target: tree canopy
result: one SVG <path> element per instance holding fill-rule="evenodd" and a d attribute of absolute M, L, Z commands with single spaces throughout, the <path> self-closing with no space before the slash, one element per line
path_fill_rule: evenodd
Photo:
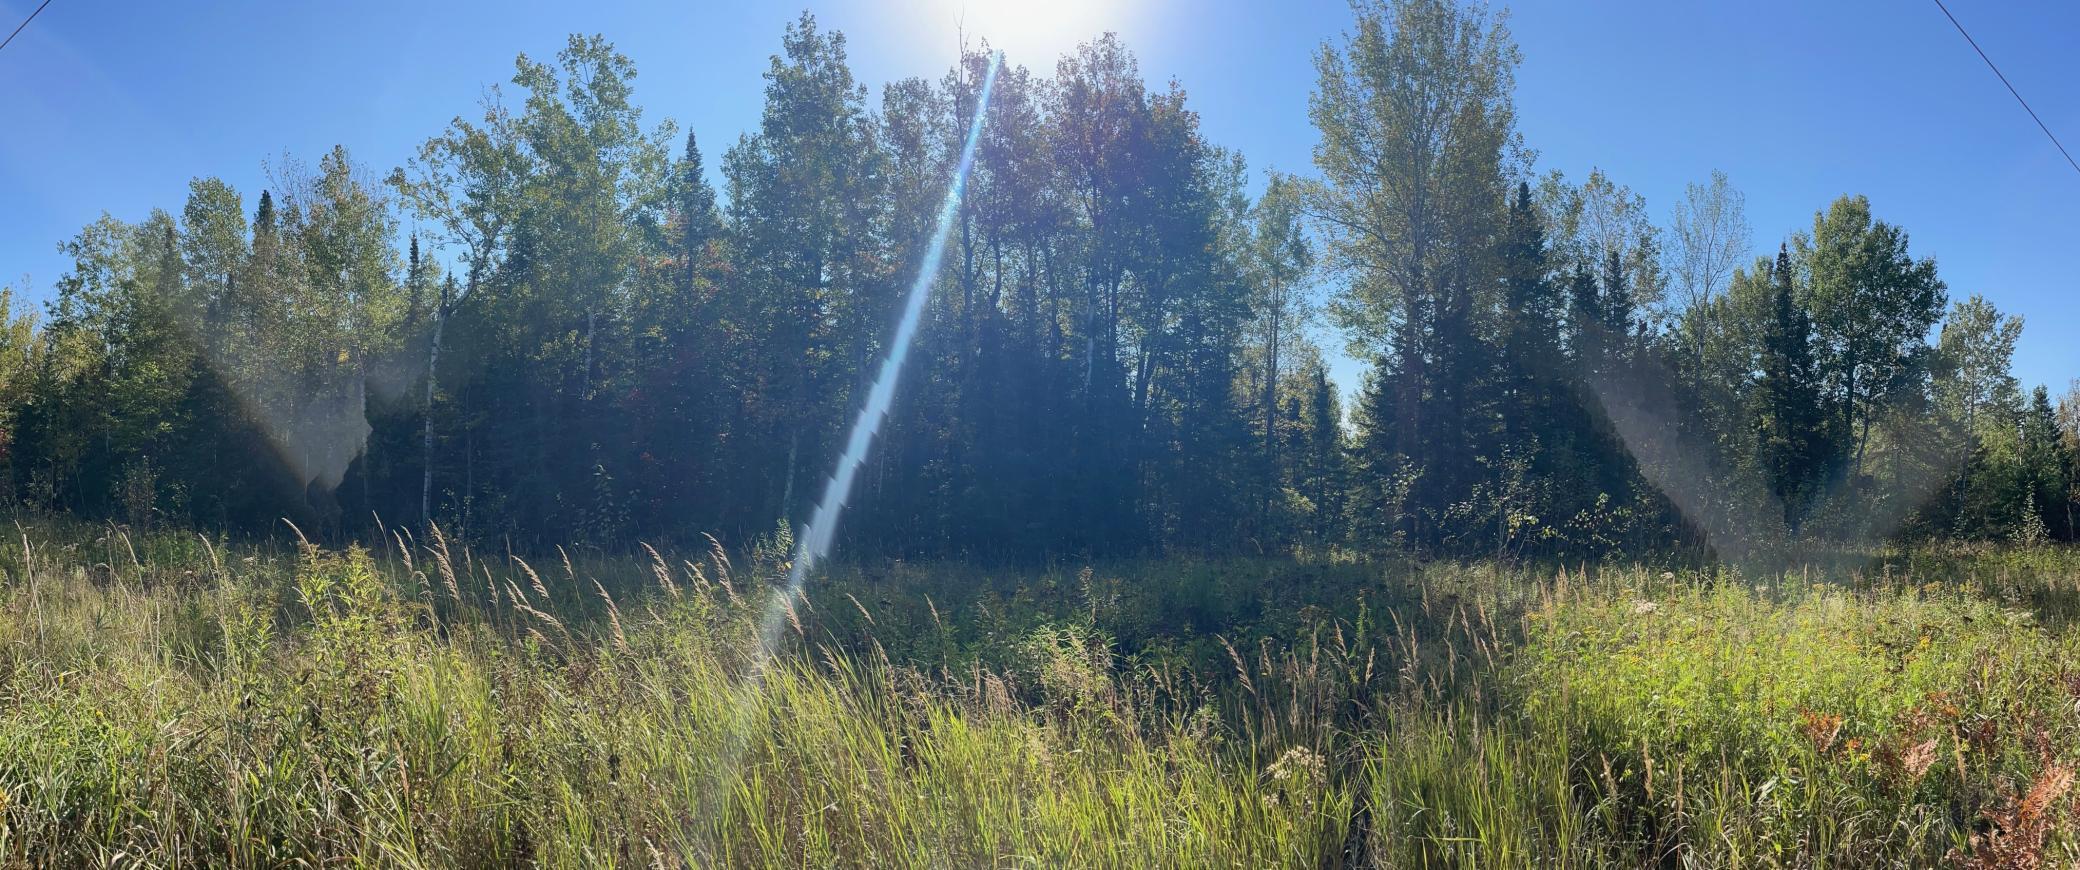
<path fill-rule="evenodd" d="M 94 222 L 62 245 L 73 264 L 41 319 L 0 293 L 0 478 L 13 502 L 144 524 L 166 520 L 260 530 L 287 516 L 313 534 L 357 535 L 379 518 L 522 546 L 719 534 L 742 540 L 804 518 L 878 362 L 974 112 L 988 115 L 907 378 L 840 535 L 860 553 L 1008 558 L 1228 549 L 1403 548 L 1423 553 L 1575 558 L 1679 548 L 1737 558 L 1901 534 L 2072 539 L 2080 466 L 2075 396 L 2025 391 L 2009 370 L 2021 324 L 1978 295 L 1952 305 L 1934 262 L 1859 195 L 1828 203 L 1772 257 L 1754 258 L 1740 194 L 1722 173 L 1691 187 L 1661 228 L 1642 197 L 1597 168 L 1579 184 L 1536 163 L 1515 125 L 1517 49 L 1501 16 L 1444 0 L 1366 0 L 1349 35 L 1321 47 L 1310 114 L 1320 134 L 1312 173 L 1251 173 L 1241 156 L 1209 140 L 1182 85 L 1151 86 L 1118 36 L 1096 38 L 1039 73 L 1010 59 L 986 108 L 977 105 L 987 54 L 968 52 L 941 77 L 870 88 L 850 72 L 845 38 L 802 14 L 770 60 L 759 122 L 710 161 L 693 133 L 644 115 L 633 62 L 600 36 L 574 36 L 552 61 L 519 56 L 511 79 L 388 173 L 372 173 L 341 146 L 311 164 L 280 160 L 256 198 L 204 175 L 176 210 Z M 1325 359 L 1325 340 L 1372 365 L 1347 414 Z"/>

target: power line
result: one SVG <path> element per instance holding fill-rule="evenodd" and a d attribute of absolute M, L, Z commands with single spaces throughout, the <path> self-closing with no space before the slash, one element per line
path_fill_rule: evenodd
<path fill-rule="evenodd" d="M 4 40 L 0 40 L 0 50 L 4 50 L 21 31 L 50 4 L 51 0 L 44 0 L 19 26 Z"/>
<path fill-rule="evenodd" d="M 1990 58 L 1940 0 L 1934 2 L 1987 65 L 1996 75 L 2074 169 L 2080 173 L 2080 165 L 2036 113 Z"/>

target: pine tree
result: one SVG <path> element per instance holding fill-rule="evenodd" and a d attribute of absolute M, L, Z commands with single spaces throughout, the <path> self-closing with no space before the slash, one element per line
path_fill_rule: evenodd
<path fill-rule="evenodd" d="M 1304 494 L 1312 508 L 1308 531 L 1309 537 L 1318 546 L 1341 542 L 1344 516 L 1346 447 L 1339 398 L 1324 366 L 1318 362 L 1313 365 L 1304 411 L 1301 415 L 1303 436 L 1300 467 L 1295 475 L 1295 487 Z"/>
<path fill-rule="evenodd" d="M 1598 284 L 1586 266 L 1577 263 L 1568 278 L 1568 349 L 1575 370 L 1585 379 L 1603 370 L 1610 337 L 1604 327 L 1604 306 Z"/>
<path fill-rule="evenodd" d="M 1543 222 L 1528 183 L 1520 181 L 1498 251 L 1504 283 L 1497 335 L 1500 365 L 1495 409 L 1501 433 L 1490 460 L 1497 523 L 1506 546 L 1517 520 L 1548 514 L 1550 506 L 1527 489 L 1527 478 L 1545 477 L 1556 472 L 1555 449 L 1572 440 L 1562 422 L 1567 417 L 1559 402 L 1566 386 L 1557 373 L 1562 360 L 1559 325 L 1563 306 L 1559 290 L 1549 276 L 1548 249 Z"/>
<path fill-rule="evenodd" d="M 684 154 L 676 171 L 675 219 L 678 225 L 677 242 L 680 255 L 683 259 L 679 285 L 683 296 L 690 298 L 697 278 L 707 256 L 709 242 L 720 235 L 721 226 L 716 204 L 716 192 L 705 176 L 703 160 L 694 132 L 688 131 Z"/>
<path fill-rule="evenodd" d="M 277 231 L 277 219 L 271 193 L 263 189 L 259 199 L 253 223 L 253 229 L 256 235 L 264 234 L 272 237 Z"/>
<path fill-rule="evenodd" d="M 1350 466 L 1353 478 L 1348 504 L 1350 528 L 1362 543 L 1371 546 L 1396 546 L 1408 543 L 1408 491 L 1420 469 L 1412 465 L 1397 446 L 1394 374 L 1388 357 L 1379 357 L 1362 385 L 1354 411 Z"/>
<path fill-rule="evenodd" d="M 1558 292 L 1548 277 L 1548 252 L 1544 229 L 1527 182 L 1521 182 L 1511 206 L 1500 249 L 1504 286 L 1504 295 L 1499 332 L 1509 382 L 1522 410 L 1530 382 L 1538 371 L 1547 370 L 1559 361 L 1559 347 L 1554 326 L 1561 316 Z"/>
<path fill-rule="evenodd" d="M 1609 364 L 1620 364 L 1633 353 L 1638 336 L 1635 331 L 1644 329 L 1644 325 L 1635 323 L 1636 305 L 1631 284 L 1631 269 L 1619 252 L 1613 249 L 1606 254 L 1597 309 L 1597 325 L 1608 343 L 1606 350 Z"/>
<path fill-rule="evenodd" d="M 2071 471 L 2056 417 L 2046 386 L 2037 385 L 2032 392 L 2029 407 L 2022 421 L 2021 436 L 2023 481 L 2029 497 L 2029 507 L 2035 515 L 2034 519 L 2058 539 L 2069 540 L 2073 534 L 2065 508 L 2072 486 Z"/>
<path fill-rule="evenodd" d="M 1782 501 L 1785 526 L 1795 536 L 1801 526 L 1823 466 L 1822 437 L 1826 422 L 1819 401 L 1819 385 L 1811 349 L 1811 326 L 1804 309 L 1795 298 L 1788 249 L 1781 248 L 1772 273 L 1772 315 L 1763 337 L 1760 380 L 1755 391 L 1757 437 L 1760 460 L 1773 493 Z"/>

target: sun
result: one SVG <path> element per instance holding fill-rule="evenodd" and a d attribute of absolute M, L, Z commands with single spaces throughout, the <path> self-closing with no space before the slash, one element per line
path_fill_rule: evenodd
<path fill-rule="evenodd" d="M 1124 0 L 937 0 L 942 14 L 953 22 L 972 46 L 986 40 L 992 47 L 1003 51 L 1012 63 L 1049 68 L 1057 57 L 1108 31 L 1121 30 L 1135 3 Z"/>

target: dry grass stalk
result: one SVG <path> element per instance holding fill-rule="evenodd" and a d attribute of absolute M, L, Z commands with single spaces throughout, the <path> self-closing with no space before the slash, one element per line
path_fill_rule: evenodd
<path fill-rule="evenodd" d="M 608 610 L 609 624 L 614 645 L 617 650 L 624 653 L 628 652 L 629 646 L 623 627 L 618 608 L 614 600 L 604 587 L 595 578 L 594 583 L 600 597 L 606 603 Z"/>
<path fill-rule="evenodd" d="M 436 545 L 431 551 L 434 557 L 438 572 L 452 601 L 460 603 L 461 599 L 457 577 L 446 537 L 437 524 L 429 523 L 428 527 Z"/>
<path fill-rule="evenodd" d="M 539 575 L 524 559 L 516 555 L 512 559 L 519 565 L 523 573 L 528 578 L 531 587 L 539 598 L 546 603 L 550 597 L 548 590 Z"/>
<path fill-rule="evenodd" d="M 876 624 L 874 619 L 861 602 L 853 595 L 848 591 L 844 596 L 852 602 L 858 611 L 870 626 Z"/>
<path fill-rule="evenodd" d="M 720 574 L 719 581 L 727 586 L 731 579 L 733 571 L 726 549 L 713 535 L 704 532 L 703 537 L 709 542 L 709 557 L 714 561 Z"/>
<path fill-rule="evenodd" d="M 662 588 L 675 599 L 680 598 L 680 592 L 676 583 L 672 580 L 671 571 L 667 563 L 658 551 L 647 543 L 639 542 L 639 546 L 647 553 L 651 560 L 652 571 Z"/>
<path fill-rule="evenodd" d="M 412 548 L 407 545 L 401 533 L 397 530 L 392 530 L 390 534 L 396 544 L 398 553 L 408 573 L 415 574 L 417 571 L 412 554 Z"/>

